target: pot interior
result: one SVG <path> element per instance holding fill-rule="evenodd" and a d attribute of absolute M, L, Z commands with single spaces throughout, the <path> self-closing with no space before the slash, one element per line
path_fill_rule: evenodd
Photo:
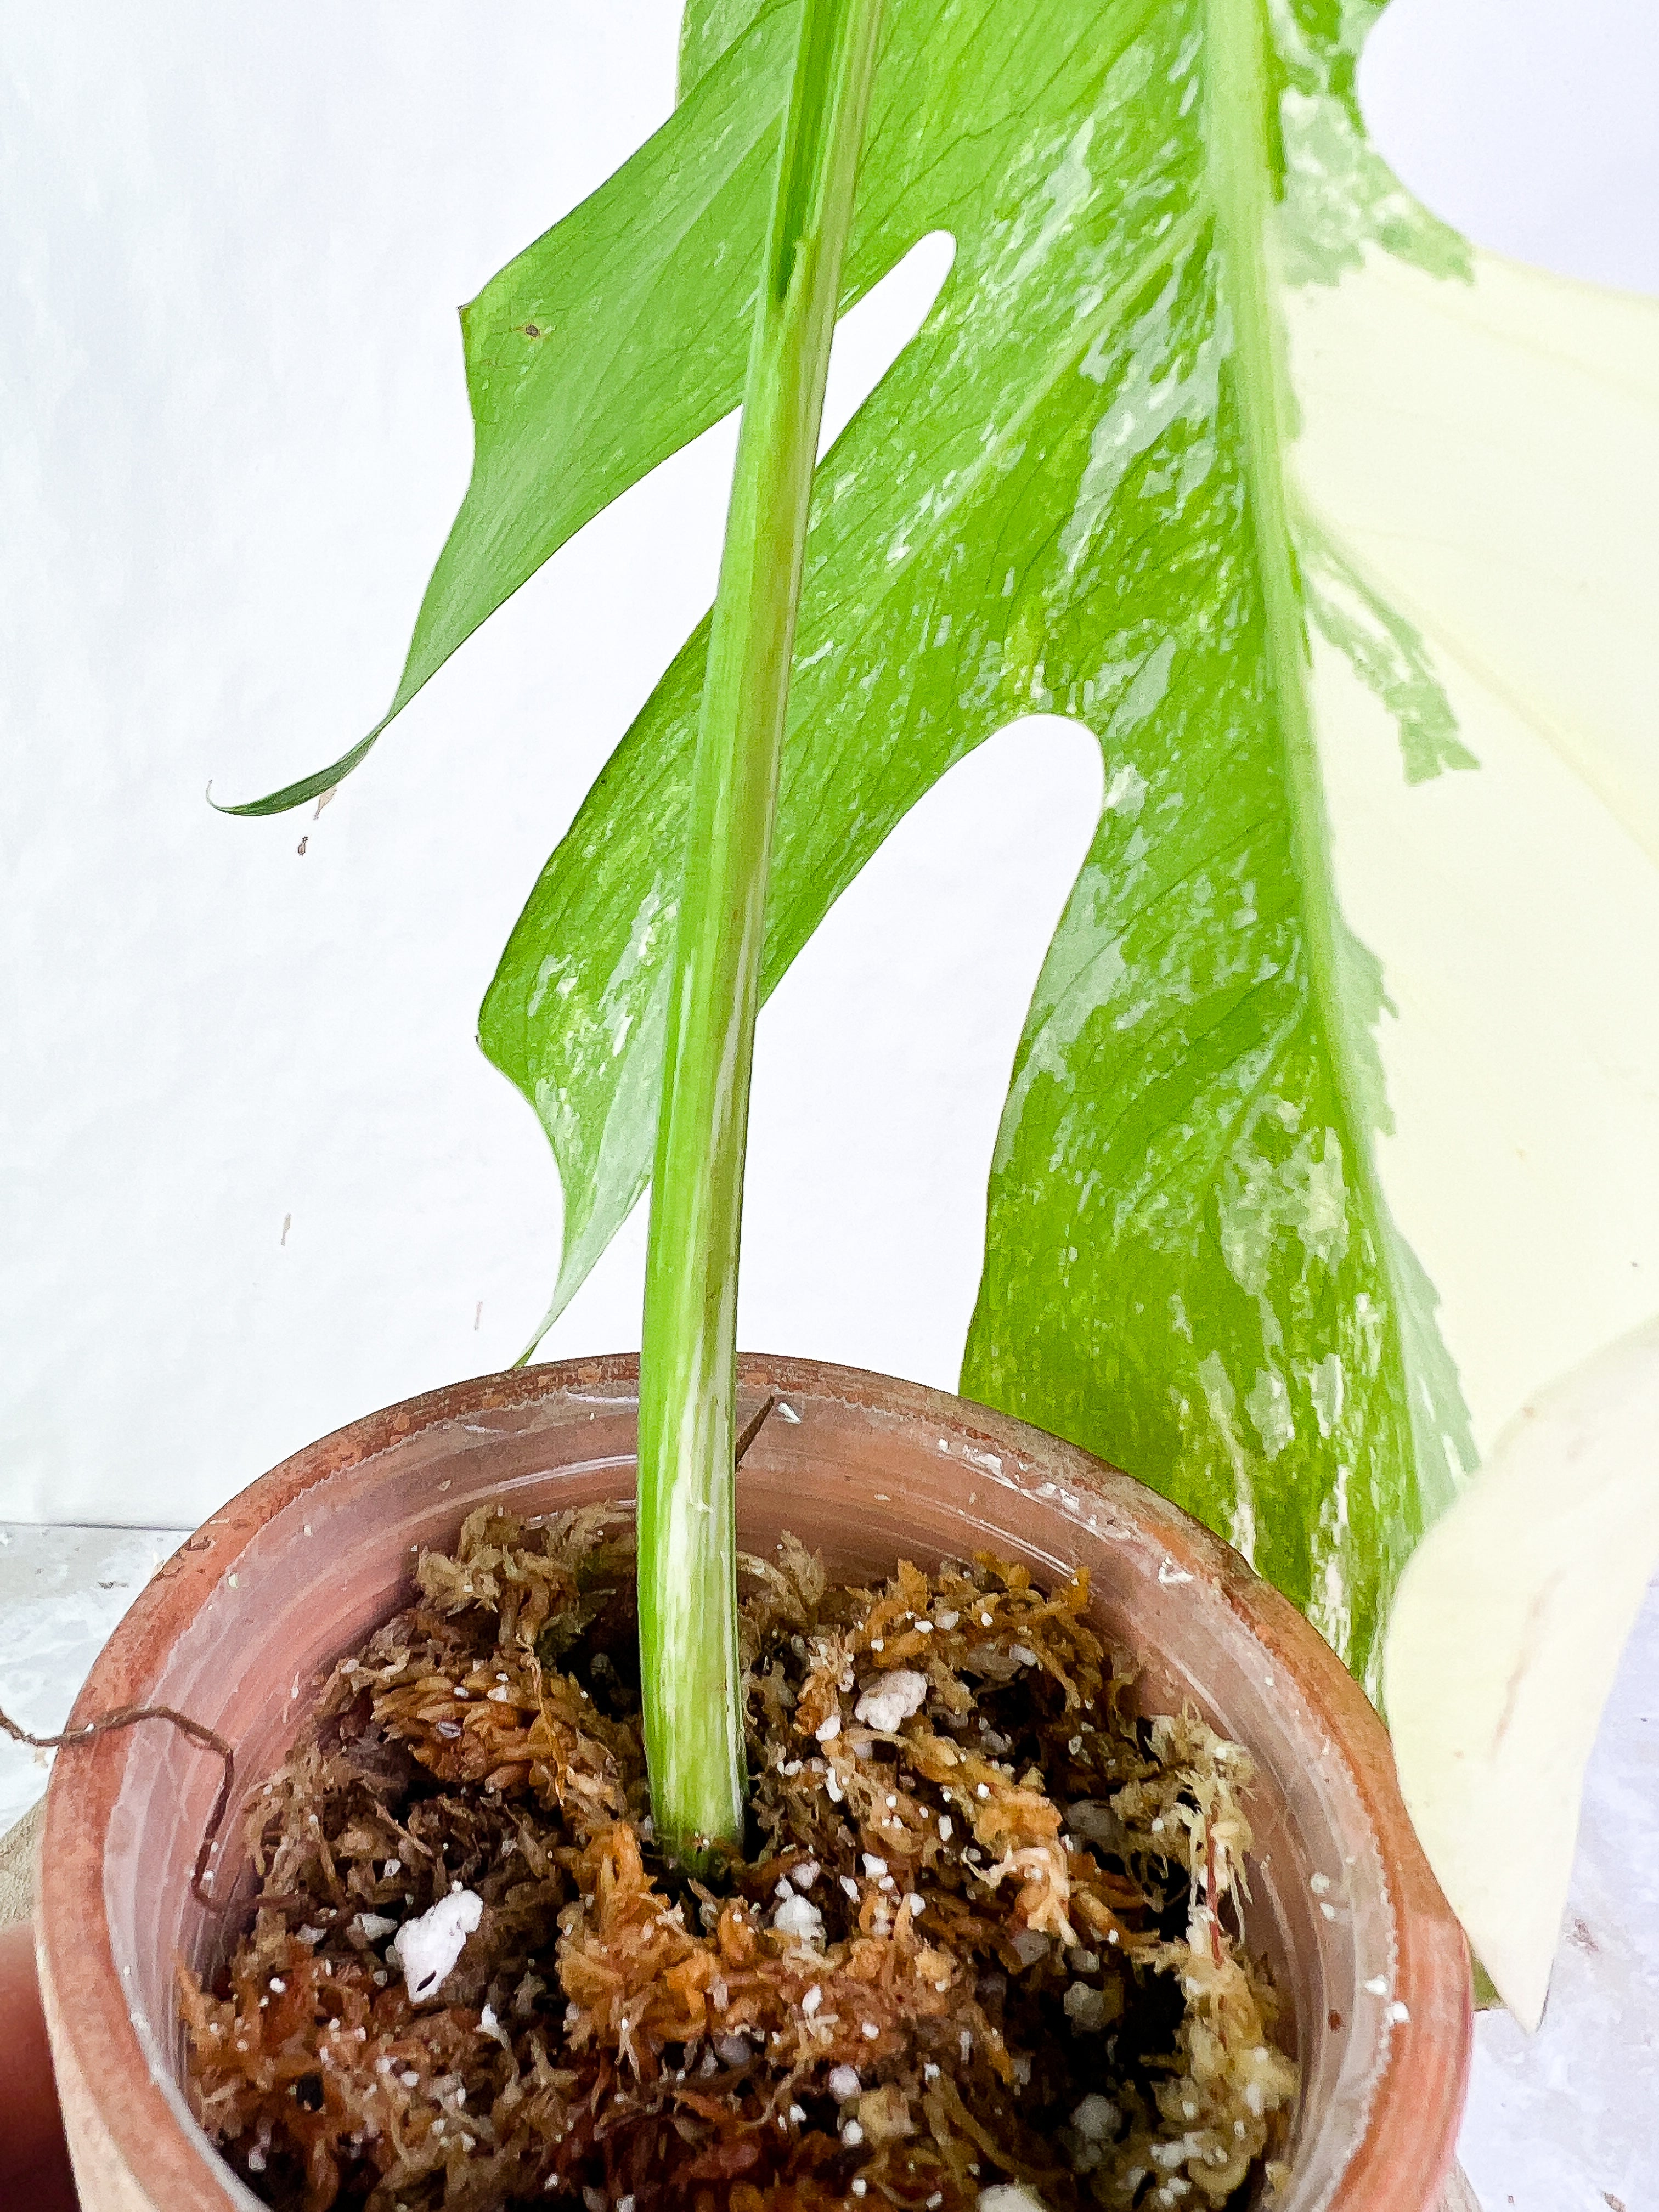
<path fill-rule="evenodd" d="M 943 1395 L 799 1361 L 744 1361 L 742 1416 L 778 1397 L 740 1471 L 740 1542 L 764 1553 L 785 1528 L 821 1553 L 837 1579 L 878 1580 L 903 1555 L 927 1565 L 988 1547 L 1051 1579 L 1087 1566 L 1097 1627 L 1143 1663 L 1138 1698 L 1148 1711 L 1193 1706 L 1255 1760 L 1247 1933 L 1287 2000 L 1283 2038 L 1303 2069 L 1288 2188 L 1274 2201 L 1280 2212 L 1311 2212 L 1331 2203 L 1419 2204 L 1428 2197 L 1352 2191 L 1352 2170 L 1402 2036 L 1447 2036 L 1461 1996 L 1411 1964 L 1396 1867 L 1386 1864 L 1373 1765 L 1387 1739 L 1343 1670 L 1307 1625 L 1213 1537 L 1153 1494 L 1052 1438 Z M 328 1667 L 405 1601 L 415 1553 L 452 1543 L 465 1513 L 489 1499 L 524 1517 L 633 1493 L 636 1406 L 632 1363 L 618 1359 L 487 1379 L 372 1418 L 300 1455 L 234 1501 L 171 1562 L 100 1660 L 76 1714 L 141 1698 L 179 1706 L 238 1746 L 239 1795 L 281 1761 Z M 195 2148 L 171 2145 L 150 2193 L 170 2206 L 257 2203 L 199 2136 L 179 2090 L 184 2056 L 172 1997 L 175 1960 L 210 1968 L 226 1924 L 193 1901 L 188 1881 L 220 1770 L 168 1730 L 152 1729 L 102 1741 L 102 1803 L 85 1762 L 60 1761 L 47 1836 L 48 1870 L 57 1821 L 106 1824 L 100 1879 L 113 1963 L 154 2083 Z M 1428 2175 L 1450 2143 L 1461 2092 L 1461 2049 L 1445 2063 L 1447 2111 L 1424 2109 Z M 68 2033 L 88 2073 L 100 2060 L 48 1941 Z M 233 1879 L 241 1845 L 233 1818 L 219 1846 L 220 1881 Z M 1445 2018 L 1400 2020 L 1407 1988 L 1413 2015 L 1439 2004 Z"/>

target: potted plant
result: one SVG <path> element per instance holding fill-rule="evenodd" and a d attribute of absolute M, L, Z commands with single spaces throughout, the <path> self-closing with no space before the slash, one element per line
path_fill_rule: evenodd
<path fill-rule="evenodd" d="M 1424 2205 L 1449 2152 L 1468 2032 L 1462 1948 L 1398 1814 L 1378 1725 L 1317 1641 L 1213 1539 L 1012 1415 L 1097 1443 L 1226 1530 L 1373 1682 L 1382 1614 L 1405 1558 L 1471 1455 L 1426 1285 L 1391 1221 L 1373 1161 L 1375 975 L 1340 919 L 1326 834 L 1306 655 L 1309 612 L 1396 713 L 1412 763 L 1468 763 L 1419 641 L 1301 499 L 1287 465 L 1292 414 L 1274 293 L 1292 251 L 1316 279 L 1379 253 L 1445 283 L 1466 274 L 1462 245 L 1405 200 L 1365 149 L 1353 104 L 1352 40 L 1324 22 L 1215 3 L 1200 23 L 1008 6 L 975 23 L 896 0 L 753 5 L 690 10 L 678 113 L 635 161 L 492 284 L 466 320 L 478 450 L 469 498 L 434 575 L 393 710 L 598 505 L 736 398 L 741 333 L 752 319 L 741 445 L 715 619 L 676 662 L 538 884 L 485 1002 L 482 1036 L 547 1123 L 568 1191 L 561 1304 L 656 1168 L 636 1446 L 626 1367 L 528 1370 L 374 1417 L 291 1461 L 195 1540 L 112 1649 L 88 1697 L 196 1711 L 265 1773 L 291 1742 L 317 1668 L 347 1653 L 397 1602 L 409 1546 L 451 1542 L 465 1505 L 605 1500 L 638 1453 L 641 1686 L 657 1843 L 694 1873 L 741 1838 L 744 1784 L 734 1576 L 740 1510 L 768 1544 L 787 1528 L 849 1576 L 966 1550 L 968 1531 L 1049 1575 L 1086 1564 L 1159 1711 L 1193 1697 L 1263 1765 L 1257 1870 L 1304 2081 L 1284 2202 Z M 1106 813 L 1034 1006 L 993 1174 L 993 1231 L 963 1382 L 1002 1413 L 786 1361 L 735 1367 L 735 1286 L 749 1058 L 761 994 L 905 805 L 978 738 L 1032 702 L 1091 718 L 1114 746 Z M 173 1947 L 209 1955 L 183 1880 L 205 1784 L 173 1751 L 143 1765 L 106 1740 L 56 1782 L 46 1864 L 46 1979 L 86 2192 L 94 2203 L 240 2202 L 184 2114 L 169 1986 Z M 833 314 L 924 230 L 950 220 L 957 260 L 930 327 L 809 491 Z M 272 811 L 331 790 L 380 730 L 327 769 L 241 811 Z M 770 1399 L 776 1407 L 733 1498 L 739 1430 Z M 664 309 L 694 302 L 714 339 L 689 352 Z M 103 1898 L 112 1938 L 77 1955 L 70 1932 Z M 873 99 L 857 232 L 842 270 L 866 101 Z"/>

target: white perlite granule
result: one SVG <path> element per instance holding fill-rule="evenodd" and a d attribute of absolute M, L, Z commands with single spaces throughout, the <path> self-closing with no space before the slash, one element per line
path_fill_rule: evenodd
<path fill-rule="evenodd" d="M 866 1725 L 884 1734 L 895 1734 L 902 1722 L 921 1709 L 928 1692 L 927 1677 L 914 1669 L 896 1668 L 880 1677 L 878 1684 L 865 1692 L 856 1703 L 855 1717 Z"/>
<path fill-rule="evenodd" d="M 861 2085 L 860 2077 L 855 2069 L 845 2064 L 839 2064 L 832 2069 L 828 2078 L 828 2086 L 831 2094 L 841 2104 L 860 2096 Z"/>
<path fill-rule="evenodd" d="M 1115 2140 L 1121 2123 L 1122 2116 L 1120 2109 L 1111 2100 L 1097 2093 L 1091 2093 L 1083 2098 L 1071 2116 L 1071 2125 L 1089 2143 L 1105 2143 Z"/>
<path fill-rule="evenodd" d="M 1048 2212 L 1044 2202 L 1027 2187 L 1017 2182 L 1004 2182 L 980 2190 L 977 2199 L 978 2212 Z"/>
<path fill-rule="evenodd" d="M 405 1923 L 388 1951 L 403 1972 L 410 2002 L 419 2003 L 436 1995 L 459 1958 L 468 1936 L 479 1926 L 483 1909 L 482 1898 L 467 1889 L 453 1890 L 424 1913 Z"/>
<path fill-rule="evenodd" d="M 774 1929 L 800 1944 L 817 1949 L 823 1948 L 824 1924 L 823 1912 L 805 1897 L 792 1894 L 777 1906 L 773 1917 Z"/>

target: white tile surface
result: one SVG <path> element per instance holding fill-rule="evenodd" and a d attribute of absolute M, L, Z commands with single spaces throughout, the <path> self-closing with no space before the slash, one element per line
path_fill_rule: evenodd
<path fill-rule="evenodd" d="M 49 1734 L 61 1727 L 97 1654 L 156 1566 L 175 1549 L 187 1531 L 96 1528 L 58 1528 L 0 1523 L 0 1706 L 33 1734 Z M 0 1833 L 10 1826 L 46 1790 L 51 1759 L 0 1736 Z"/>
<path fill-rule="evenodd" d="M 1567 1918 L 1542 2027 L 1528 2039 L 1504 2012 L 1482 2015 L 1460 2158 L 1486 2212 L 1659 2212 L 1659 1583 L 1655 1583 L 1624 1659 L 1590 1763 Z"/>

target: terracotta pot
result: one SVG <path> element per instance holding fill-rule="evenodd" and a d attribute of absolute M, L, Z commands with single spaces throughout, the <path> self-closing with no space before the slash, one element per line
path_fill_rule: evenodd
<path fill-rule="evenodd" d="M 1177 1710 L 1186 1699 L 1254 1753 L 1259 1771 L 1249 1932 L 1294 1998 L 1293 2045 L 1304 2074 L 1282 2212 L 1428 2212 L 1449 2164 L 1464 2092 L 1471 2021 L 1466 1948 L 1407 1824 L 1383 1727 L 1329 1649 L 1230 1548 L 1150 1491 L 1045 1434 L 939 1392 L 811 1361 L 748 1357 L 740 1368 L 745 1413 L 770 1389 L 781 1401 L 746 1458 L 738 1490 L 742 1541 L 763 1551 L 784 1527 L 821 1550 L 837 1576 L 881 1577 L 901 1554 L 927 1563 L 988 1546 L 1050 1577 L 1087 1565 L 1099 1625 L 1146 1662 L 1140 1693 L 1148 1709 Z M 321 1670 L 403 1601 L 413 1547 L 447 1545 L 472 1504 L 498 1498 L 522 1515 L 632 1493 L 636 1362 L 616 1357 L 474 1380 L 368 1417 L 307 1448 L 256 1483 L 191 1539 L 140 1597 L 88 1680 L 75 1717 L 135 1702 L 166 1702 L 187 1711 L 237 1743 L 244 1784 L 270 1771 L 295 1735 Z M 189 1872 L 220 1773 L 216 1762 L 155 1723 L 60 1756 L 49 1790 L 40 1881 L 40 1959 L 48 2016 L 84 2212 L 218 2212 L 257 2203 L 207 2145 L 185 2105 L 171 1981 L 175 1958 L 210 1965 L 222 1929 L 191 1899 Z"/>

